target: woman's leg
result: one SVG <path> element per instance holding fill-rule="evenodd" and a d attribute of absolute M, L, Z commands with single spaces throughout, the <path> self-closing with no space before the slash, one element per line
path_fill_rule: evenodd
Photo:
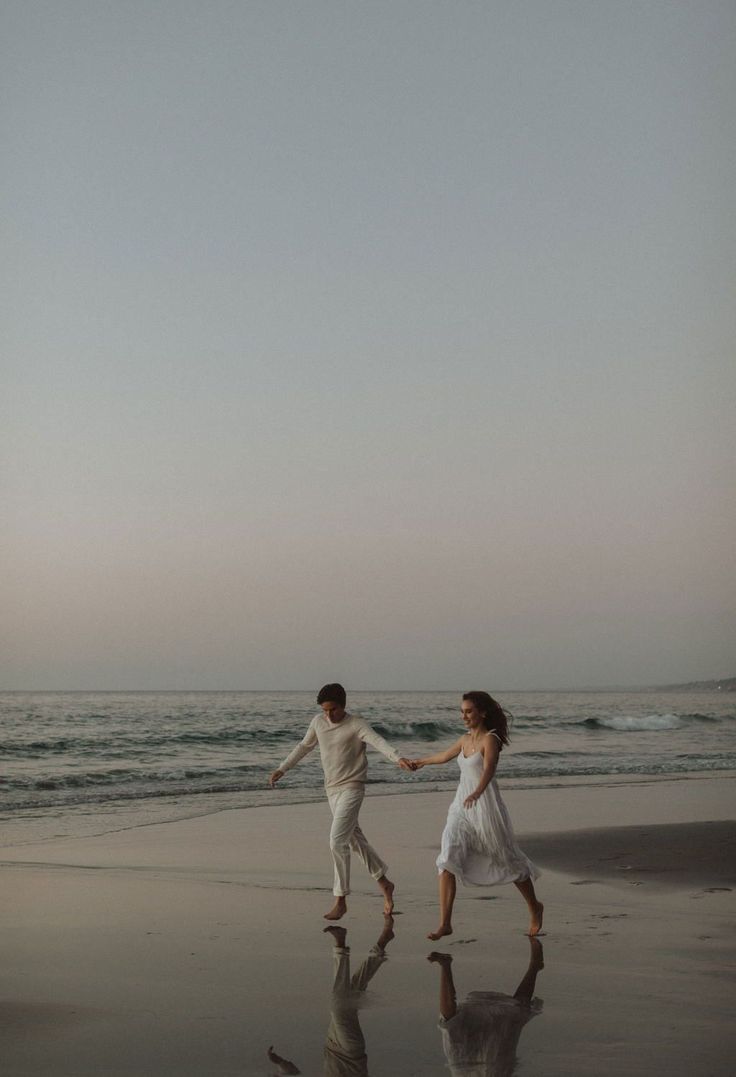
<path fill-rule="evenodd" d="M 445 1020 L 449 1020 L 457 1014 L 457 1008 L 456 992 L 452 972 L 452 956 L 437 952 L 433 952 L 428 955 L 428 961 L 440 964 L 441 970 L 439 1005 L 441 1015 Z"/>
<path fill-rule="evenodd" d="M 532 1002 L 535 989 L 537 975 L 544 967 L 542 943 L 536 938 L 530 937 L 530 959 L 529 966 L 514 995 L 516 999 L 528 1005 Z"/>
<path fill-rule="evenodd" d="M 526 901 L 530 914 L 530 923 L 528 934 L 531 938 L 537 935 L 541 932 L 542 927 L 544 906 L 537 898 L 531 878 L 515 881 L 515 885 Z"/>
<path fill-rule="evenodd" d="M 451 918 L 456 894 L 456 879 L 453 873 L 443 869 L 439 875 L 440 925 L 436 932 L 429 933 L 427 937 L 432 940 L 436 940 L 444 936 L 452 934 Z"/>

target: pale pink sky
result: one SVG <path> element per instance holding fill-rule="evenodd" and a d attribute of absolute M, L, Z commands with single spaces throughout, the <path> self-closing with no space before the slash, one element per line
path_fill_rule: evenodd
<path fill-rule="evenodd" d="M 2 123 L 6 161 L 3 346 L 0 688 L 297 688 L 337 677 L 356 688 L 558 687 L 657 683 L 736 674 L 734 571 L 736 144 L 734 130 L 736 11 L 731 3 L 530 3 L 253 4 L 60 5 L 49 2 L 4 4 Z"/>

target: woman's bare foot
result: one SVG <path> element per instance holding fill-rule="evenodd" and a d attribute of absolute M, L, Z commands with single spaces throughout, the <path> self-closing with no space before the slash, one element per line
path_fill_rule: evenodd
<path fill-rule="evenodd" d="M 536 906 L 532 912 L 528 934 L 531 937 L 538 935 L 542 929 L 544 905 L 540 902 L 537 902 Z"/>
<path fill-rule="evenodd" d="M 377 882 L 384 896 L 384 915 L 391 915 L 394 909 L 393 894 L 396 886 L 384 875 Z"/>
<path fill-rule="evenodd" d="M 347 904 L 344 896 L 337 896 L 334 907 L 327 913 L 323 915 L 325 919 L 335 921 L 341 919 L 347 911 Z"/>
<path fill-rule="evenodd" d="M 330 925 L 324 929 L 324 932 L 332 935 L 336 947 L 345 949 L 347 931 L 344 927 L 336 925 Z"/>
<path fill-rule="evenodd" d="M 452 963 L 452 956 L 441 952 L 433 951 L 428 956 L 427 960 L 433 963 L 438 963 L 444 966 L 449 967 Z"/>
<path fill-rule="evenodd" d="M 445 936 L 451 935 L 453 931 L 451 924 L 443 924 L 434 932 L 428 933 L 427 938 L 433 941 L 435 941 Z"/>

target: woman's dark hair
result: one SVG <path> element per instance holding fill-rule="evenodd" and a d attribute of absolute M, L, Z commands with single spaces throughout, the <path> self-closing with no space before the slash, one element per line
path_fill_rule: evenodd
<path fill-rule="evenodd" d="M 498 734 L 502 744 L 506 746 L 509 742 L 508 728 L 509 717 L 497 701 L 484 691 L 471 691 L 463 694 L 463 700 L 473 703 L 482 716 L 487 730 Z"/>
<path fill-rule="evenodd" d="M 343 686 L 338 683 L 333 683 L 323 686 L 320 690 L 317 697 L 317 703 L 320 705 L 326 702 L 336 702 L 340 707 L 344 707 L 346 702 L 346 692 Z"/>

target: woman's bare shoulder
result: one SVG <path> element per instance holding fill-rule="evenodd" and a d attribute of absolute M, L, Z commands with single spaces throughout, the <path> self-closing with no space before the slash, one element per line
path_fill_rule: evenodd
<path fill-rule="evenodd" d="M 488 730 L 484 736 L 483 741 L 484 745 L 497 747 L 499 752 L 503 746 L 503 742 L 499 734 L 492 730 Z"/>

